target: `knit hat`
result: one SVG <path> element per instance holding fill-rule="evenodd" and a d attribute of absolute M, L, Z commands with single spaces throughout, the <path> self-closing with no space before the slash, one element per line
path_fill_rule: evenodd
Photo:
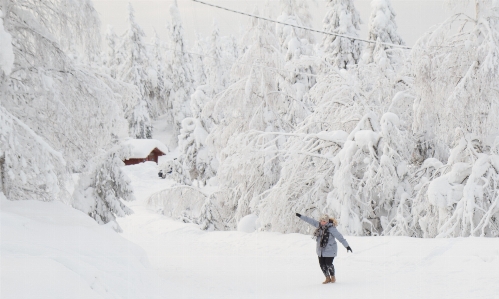
<path fill-rule="evenodd" d="M 322 215 L 319 221 L 324 221 L 329 222 L 329 218 L 330 219 L 328 215 L 327 214 L 323 214 L 325 215 Z"/>

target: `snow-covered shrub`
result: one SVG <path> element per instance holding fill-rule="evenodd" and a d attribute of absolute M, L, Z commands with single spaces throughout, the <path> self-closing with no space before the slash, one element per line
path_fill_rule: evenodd
<path fill-rule="evenodd" d="M 226 222 L 228 219 L 224 213 L 223 203 L 216 194 L 208 195 L 195 188 L 188 186 L 174 186 L 151 195 L 148 200 L 149 205 L 161 210 L 163 214 L 178 220 L 188 223 L 194 223 L 199 224 L 202 229 L 207 230 L 227 230 Z"/>
<path fill-rule="evenodd" d="M 124 204 L 121 200 L 130 201 L 135 200 L 130 180 L 123 172 L 121 168 L 124 164 L 123 160 L 127 159 L 130 155 L 130 148 L 118 146 L 98 157 L 93 162 L 88 170 L 82 174 L 73 195 L 73 207 L 84 212 L 94 219 L 100 224 L 105 224 L 111 222 L 115 222 L 116 217 L 123 217 L 134 212 Z M 113 223 L 114 227 L 116 231 L 122 231 L 117 223 Z"/>
<path fill-rule="evenodd" d="M 413 220 L 412 224 L 419 237 L 437 237 L 480 236 L 495 237 L 499 235 L 499 225 L 498 221 L 499 211 L 499 199 L 496 193 L 499 177 L 499 159 L 497 148 L 488 149 L 483 147 L 479 141 L 461 130 L 456 131 L 456 145 L 452 150 L 446 165 L 437 164 L 438 169 L 430 179 L 421 180 L 424 189 L 415 196 L 412 210 Z"/>
<path fill-rule="evenodd" d="M 177 158 L 165 161 L 159 164 L 159 170 L 162 174 L 162 177 L 166 179 L 171 179 L 176 182 L 182 185 L 190 185 L 191 181 L 189 173 L 178 160 Z"/>

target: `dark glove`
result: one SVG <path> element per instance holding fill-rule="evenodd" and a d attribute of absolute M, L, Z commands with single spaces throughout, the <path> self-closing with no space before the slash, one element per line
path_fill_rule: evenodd
<path fill-rule="evenodd" d="M 347 254 L 349 250 L 351 253 L 352 251 L 352 250 L 349 245 L 347 248 Z"/>
<path fill-rule="evenodd" d="M 297 213 L 296 214 L 297 217 L 301 217 L 301 214 Z"/>

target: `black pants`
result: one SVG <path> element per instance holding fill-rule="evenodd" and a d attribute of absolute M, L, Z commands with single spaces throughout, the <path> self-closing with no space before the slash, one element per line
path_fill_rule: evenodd
<path fill-rule="evenodd" d="M 329 276 L 335 276 L 335 271 L 333 263 L 334 257 L 321 257 L 319 256 L 318 258 L 321 269 L 326 277 Z"/>

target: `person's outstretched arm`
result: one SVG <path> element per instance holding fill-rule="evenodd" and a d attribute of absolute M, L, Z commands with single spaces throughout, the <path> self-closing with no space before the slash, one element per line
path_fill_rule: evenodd
<path fill-rule="evenodd" d="M 329 230 L 332 235 L 333 233 L 334 238 L 335 238 L 346 248 L 348 253 L 348 250 L 352 251 L 348 243 L 344 237 L 342 235 L 336 228 L 337 227 L 331 227 Z"/>
<path fill-rule="evenodd" d="M 315 227 L 317 227 L 319 226 L 319 222 L 316 220 L 306 216 L 304 216 L 298 213 L 296 213 L 296 216 L 300 218 L 302 220 L 306 222 Z"/>

